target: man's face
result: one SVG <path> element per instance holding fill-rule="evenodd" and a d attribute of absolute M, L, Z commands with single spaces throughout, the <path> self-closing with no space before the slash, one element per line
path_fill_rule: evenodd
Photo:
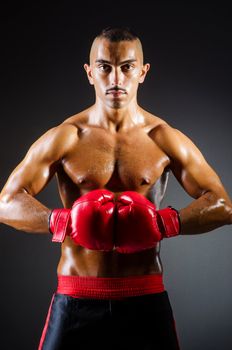
<path fill-rule="evenodd" d="M 149 64 L 143 65 L 143 55 L 141 46 L 139 40 L 129 41 L 111 42 L 106 39 L 96 38 L 92 46 L 90 56 L 90 65 L 85 64 L 84 67 L 87 73 L 89 81 L 94 86 L 97 99 L 101 99 L 101 102 L 112 108 L 121 108 L 129 104 L 134 99 L 136 99 L 137 95 L 138 84 L 143 82 L 146 74 L 149 68 Z"/>

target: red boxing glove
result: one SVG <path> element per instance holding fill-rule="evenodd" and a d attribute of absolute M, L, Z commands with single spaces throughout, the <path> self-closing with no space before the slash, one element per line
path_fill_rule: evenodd
<path fill-rule="evenodd" d="M 113 241 L 114 219 L 114 210 L 115 206 L 114 199 L 114 195 L 111 191 L 104 190 L 94 190 L 82 196 L 75 201 L 71 209 L 53 209 L 49 219 L 49 230 L 53 235 L 52 242 L 63 242 L 66 236 L 70 236 L 76 244 L 83 246 L 89 249 L 98 250 L 112 250 L 114 245 Z"/>
<path fill-rule="evenodd" d="M 132 253 L 153 247 L 165 237 L 170 237 L 178 235 L 180 231 L 180 226 L 179 215 L 177 211 L 170 207 L 156 211 L 156 206 L 144 196 L 134 191 L 126 191 L 119 196 L 117 200 L 117 224 L 116 241 L 115 245 L 118 252 L 123 253 Z"/>

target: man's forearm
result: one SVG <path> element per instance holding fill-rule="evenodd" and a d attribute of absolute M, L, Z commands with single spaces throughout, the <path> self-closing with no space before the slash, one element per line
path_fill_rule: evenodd
<path fill-rule="evenodd" d="M 49 233 L 48 224 L 48 220 L 51 210 L 46 207 L 41 203 L 33 197 L 26 193 L 16 193 L 12 198 L 8 198 L 6 195 L 0 198 L 0 223 L 8 225 L 14 228 L 25 232 L 36 233 Z"/>
<path fill-rule="evenodd" d="M 211 231 L 215 229 L 224 225 L 232 223 L 232 208 L 230 200 L 227 200 L 211 192 L 208 192 L 194 201 L 188 206 L 184 208 L 179 211 L 181 224 L 181 234 L 185 235 L 190 234 L 198 234 Z"/>

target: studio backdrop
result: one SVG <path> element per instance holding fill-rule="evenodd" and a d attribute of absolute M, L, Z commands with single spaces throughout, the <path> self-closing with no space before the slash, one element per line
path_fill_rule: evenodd
<path fill-rule="evenodd" d="M 85 109 L 94 102 L 94 92 L 87 80 L 83 66 L 88 60 L 89 48 L 94 37 L 104 28 L 110 26 L 127 26 L 137 33 L 143 44 L 145 61 L 152 65 L 145 82 L 139 87 L 138 102 L 146 110 L 166 120 L 170 125 L 186 134 L 200 149 L 206 159 L 219 175 L 227 191 L 231 196 L 231 125 L 232 100 L 231 95 L 231 63 L 232 59 L 231 20 L 227 5 L 222 2 L 206 4 L 180 1 L 145 1 L 131 1 L 127 2 L 119 1 L 115 3 L 104 1 L 88 4 L 72 1 L 40 2 L 13 6 L 7 5 L 1 14 L 1 80 L 1 91 L 0 184 L 2 188 L 11 172 L 22 159 L 32 143 L 48 129 L 57 125 L 66 118 Z M 169 294 L 175 317 L 182 350 L 226 350 L 232 348 L 231 326 L 232 322 L 232 281 L 231 277 L 232 259 L 232 237 L 231 226 L 225 226 L 203 235 L 180 237 L 162 241 L 161 254 L 164 271 L 165 286 Z M 5 350 L 21 349 L 28 350 L 36 349 L 39 341 L 52 294 L 56 287 L 56 268 L 60 253 L 60 245 L 52 243 L 50 235 L 36 235 L 20 232 L 0 224 L 0 271 L 1 279 L 0 318 L 1 348 Z M 169 205 L 182 209 L 194 199 L 186 194 L 173 175 L 171 175 L 162 207 Z M 61 207 L 56 181 L 52 179 L 47 188 L 36 197 L 49 208 Z"/>

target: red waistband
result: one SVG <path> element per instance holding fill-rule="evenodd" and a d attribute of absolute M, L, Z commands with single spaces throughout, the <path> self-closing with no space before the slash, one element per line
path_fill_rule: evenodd
<path fill-rule="evenodd" d="M 164 291 L 163 278 L 163 274 L 156 274 L 152 275 L 133 276 L 125 277 L 119 277 L 107 278 L 109 277 L 70 276 L 58 275 L 58 280 L 57 293 L 67 295 L 78 298 L 110 299 L 119 299 L 127 297 L 135 296 L 139 296 L 147 294 L 159 293 Z"/>

